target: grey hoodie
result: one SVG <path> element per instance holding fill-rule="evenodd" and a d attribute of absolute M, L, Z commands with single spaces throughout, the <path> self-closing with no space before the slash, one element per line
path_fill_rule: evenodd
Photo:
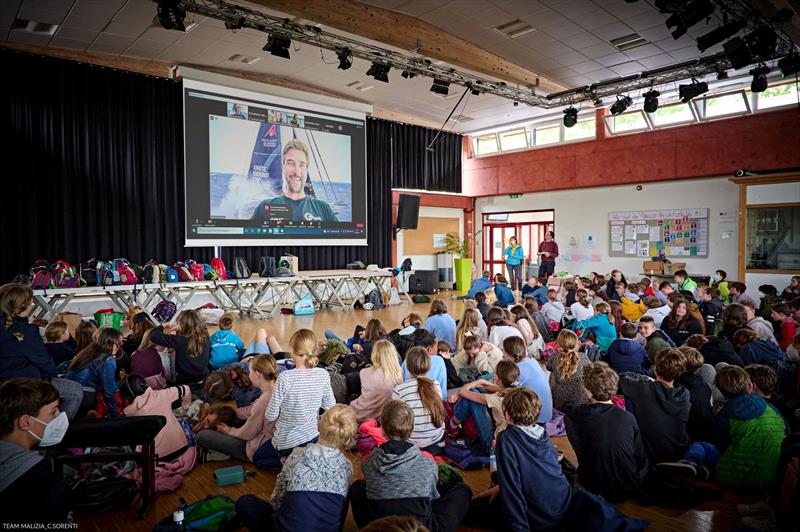
<path fill-rule="evenodd" d="M 420 498 L 437 499 L 439 495 L 436 486 L 438 479 L 438 468 L 435 462 L 422 454 L 418 448 L 407 442 L 389 441 L 380 446 L 374 448 L 369 458 L 361 464 L 366 482 L 367 498 L 373 500 L 405 499 Z"/>
<path fill-rule="evenodd" d="M 9 486 L 26 473 L 43 459 L 41 455 L 35 452 L 27 450 L 14 443 L 4 440 L 0 440 L 0 492 L 2 492 Z"/>
<path fill-rule="evenodd" d="M 770 341 L 778 346 L 778 343 L 774 335 L 773 325 L 760 316 L 756 316 L 751 320 L 747 322 L 746 326 L 755 332 L 758 336 L 758 338 Z"/>

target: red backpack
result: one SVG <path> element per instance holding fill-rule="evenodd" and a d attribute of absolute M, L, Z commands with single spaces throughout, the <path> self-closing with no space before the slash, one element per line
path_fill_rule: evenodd
<path fill-rule="evenodd" d="M 121 258 L 116 258 L 112 261 L 113 269 L 119 274 L 119 284 L 124 285 L 132 285 L 137 283 L 137 276 L 127 259 Z"/>
<path fill-rule="evenodd" d="M 78 273 L 76 268 L 64 260 L 58 260 L 50 266 L 50 270 L 53 275 L 56 287 L 61 288 L 76 288 L 80 286 L 80 276 Z"/>
<path fill-rule="evenodd" d="M 194 263 L 189 266 L 189 270 L 191 275 L 195 281 L 203 281 L 205 276 L 205 271 L 203 265 L 199 263 Z"/>
<path fill-rule="evenodd" d="M 194 281 L 193 275 L 191 273 L 188 266 L 183 262 L 178 262 L 173 265 L 173 269 L 177 271 L 178 276 L 178 280 L 181 282 Z"/>
<path fill-rule="evenodd" d="M 212 259 L 210 264 L 211 268 L 217 273 L 218 279 L 223 280 L 227 280 L 227 270 L 225 265 L 221 258 L 216 257 Z"/>
<path fill-rule="evenodd" d="M 31 268 L 29 277 L 30 279 L 30 285 L 32 289 L 49 289 L 55 287 L 55 280 L 49 268 L 49 265 L 47 261 L 41 259 L 36 261 Z"/>

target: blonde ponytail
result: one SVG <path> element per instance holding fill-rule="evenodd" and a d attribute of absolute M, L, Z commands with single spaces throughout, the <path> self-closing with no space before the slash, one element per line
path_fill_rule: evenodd
<path fill-rule="evenodd" d="M 575 332 L 568 329 L 563 329 L 559 334 L 556 341 L 559 348 L 557 370 L 559 379 L 564 380 L 570 378 L 576 373 L 579 361 L 579 350 L 580 342 Z"/>

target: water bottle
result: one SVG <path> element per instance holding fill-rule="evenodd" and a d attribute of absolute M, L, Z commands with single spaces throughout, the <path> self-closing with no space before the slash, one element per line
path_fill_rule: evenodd
<path fill-rule="evenodd" d="M 182 531 L 186 530 L 185 519 L 185 515 L 184 511 L 187 507 L 187 504 L 183 498 L 179 498 L 180 503 L 177 509 L 173 514 L 173 522 L 176 528 Z"/>
<path fill-rule="evenodd" d="M 489 459 L 489 466 L 491 482 L 492 487 L 498 483 L 497 476 L 497 464 L 496 459 L 495 448 L 496 440 L 492 440 Z"/>

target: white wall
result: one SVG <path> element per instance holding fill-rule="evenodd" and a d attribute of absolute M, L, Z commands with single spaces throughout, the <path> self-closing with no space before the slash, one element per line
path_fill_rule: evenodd
<path fill-rule="evenodd" d="M 414 270 L 436 270 L 435 257 L 433 254 L 427 255 L 404 255 L 404 231 L 399 232 L 397 236 L 397 251 L 398 263 L 400 263 L 407 257 L 411 257 Z M 464 214 L 462 209 L 454 208 L 427 207 L 423 206 L 419 210 L 419 217 L 455 218 L 459 218 L 459 236 L 463 239 Z"/>
<path fill-rule="evenodd" d="M 609 231 L 608 212 L 617 211 L 704 207 L 709 208 L 709 252 L 707 258 L 685 257 L 672 262 L 686 262 L 689 274 L 710 274 L 716 269 L 724 269 L 731 279 L 738 279 L 738 186 L 726 177 L 642 184 L 642 191 L 636 191 L 636 184 L 523 194 L 520 198 L 513 199 L 507 196 L 480 198 L 476 201 L 476 230 L 481 228 L 483 213 L 540 209 L 555 209 L 555 233 L 561 256 L 581 255 L 577 263 L 559 258 L 556 264 L 556 271 L 566 271 L 577 274 L 587 274 L 592 271 L 607 273 L 614 269 L 619 269 L 636 279 L 642 271 L 642 258 L 609 257 Z M 589 235 L 593 236 L 594 247 L 587 247 L 586 240 Z M 574 237 L 575 247 L 569 245 Z"/>

